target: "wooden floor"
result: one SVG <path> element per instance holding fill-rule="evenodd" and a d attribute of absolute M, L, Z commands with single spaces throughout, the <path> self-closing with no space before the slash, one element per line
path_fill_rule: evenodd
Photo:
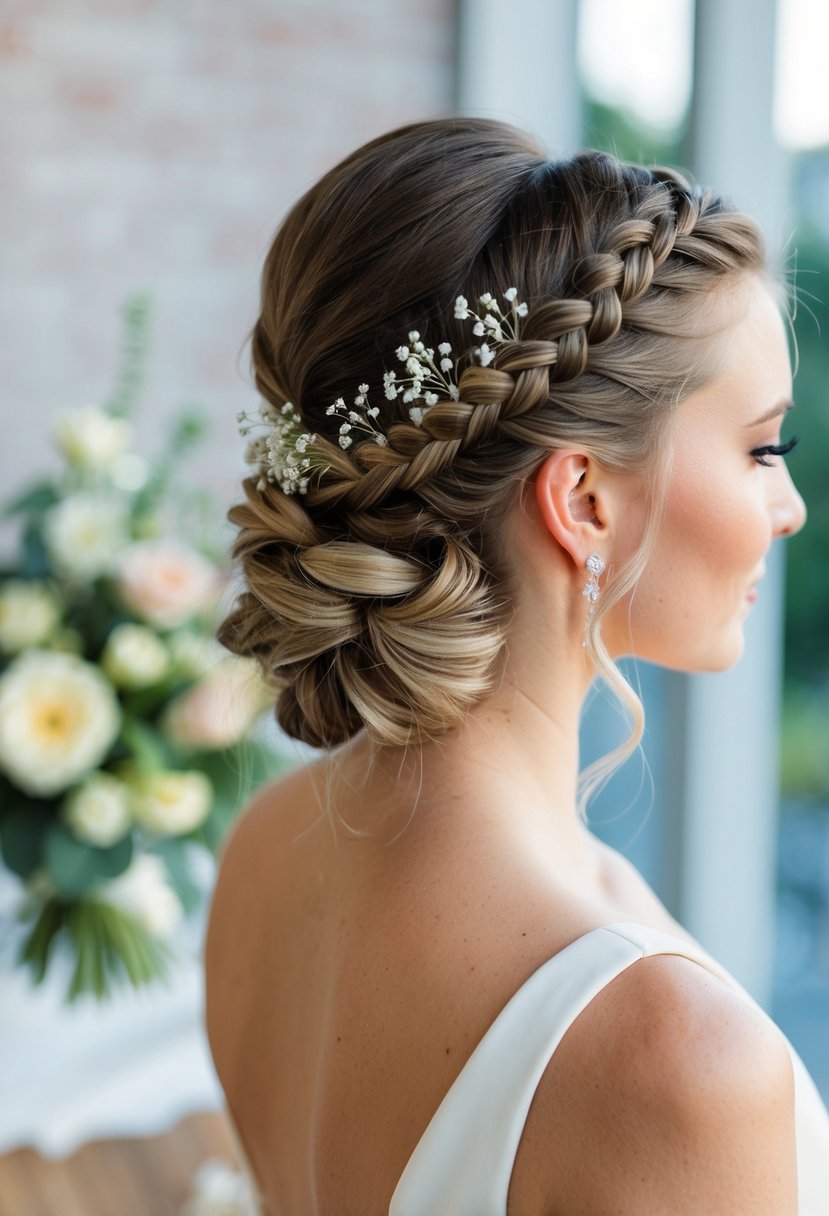
<path fill-rule="evenodd" d="M 46 1158 L 30 1147 L 0 1157 L 0 1216 L 177 1216 L 191 1192 L 191 1179 L 201 1163 L 209 1158 L 224 1160 L 235 1169 L 239 1168 L 234 1149 L 221 1112 L 206 1112 L 188 1116 L 164 1135 L 133 1139 L 118 1139 L 89 1142 L 70 1157 L 57 1160 Z"/>

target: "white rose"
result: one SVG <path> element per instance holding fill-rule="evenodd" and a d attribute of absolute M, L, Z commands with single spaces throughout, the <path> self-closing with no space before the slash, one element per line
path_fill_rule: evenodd
<path fill-rule="evenodd" d="M 123 623 L 116 626 L 109 635 L 101 657 L 101 666 L 115 685 L 128 689 L 135 689 L 149 686 L 162 679 L 169 669 L 169 657 L 165 645 L 155 633 L 145 626 L 129 623 Z"/>
<path fill-rule="evenodd" d="M 110 846 L 123 837 L 131 826 L 130 792 L 127 786 L 111 774 L 98 772 L 93 774 L 67 795 L 62 808 L 62 816 L 76 837 L 83 841 L 102 847 Z"/>
<path fill-rule="evenodd" d="M 231 746 L 241 739 L 273 698 L 260 677 L 258 663 L 254 660 L 232 656 L 226 658 L 205 675 L 199 682 L 170 702 L 163 716 L 162 726 L 171 739 L 181 746 L 219 749 Z"/>
<path fill-rule="evenodd" d="M 178 542 L 158 539 L 134 542 L 121 555 L 118 567 L 118 589 L 125 604 L 152 625 L 164 629 L 177 627 L 217 600 L 221 590 L 220 576 L 216 568 L 200 554 Z"/>
<path fill-rule="evenodd" d="M 184 913 L 181 902 L 169 883 L 163 861 L 157 855 L 144 853 L 138 856 L 123 874 L 112 881 L 96 886 L 96 894 L 102 901 L 114 905 L 135 919 L 152 935 L 159 938 L 167 938 Z"/>
<path fill-rule="evenodd" d="M 69 496 L 47 512 L 44 522 L 44 539 L 49 553 L 61 574 L 86 579 L 109 573 L 113 568 L 128 539 L 128 522 L 125 509 L 121 501 L 110 494 L 79 492 Z"/>
<path fill-rule="evenodd" d="M 172 662 L 181 675 L 193 678 L 205 675 L 227 656 L 228 652 L 214 637 L 201 635 L 188 630 L 177 630 L 165 639 L 170 653 Z"/>
<path fill-rule="evenodd" d="M 213 797 L 212 784 L 204 773 L 196 770 L 184 771 L 166 770 L 136 776 L 132 782 L 132 809 L 135 820 L 151 832 L 166 835 L 180 835 L 191 831 L 200 826 L 210 813 Z"/>
<path fill-rule="evenodd" d="M 64 412 L 58 416 L 55 426 L 55 436 L 59 447 L 71 464 L 85 468 L 106 469 L 124 450 L 132 439 L 132 427 L 126 419 L 114 416 L 94 407 L 87 407 Z"/>
<path fill-rule="evenodd" d="M 28 647 L 37 646 L 49 638 L 60 619 L 60 606 L 54 593 L 45 582 L 10 579 L 0 587 L 0 648 L 8 653 L 16 653 Z"/>
<path fill-rule="evenodd" d="M 0 678 L 0 766 L 21 789 L 35 796 L 51 795 L 64 790 L 100 764 L 117 736 L 122 712 L 113 688 L 97 667 L 72 654 L 32 649 L 15 659 Z"/>

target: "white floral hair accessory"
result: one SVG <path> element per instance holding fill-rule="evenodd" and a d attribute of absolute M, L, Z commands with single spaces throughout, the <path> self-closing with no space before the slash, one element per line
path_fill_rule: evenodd
<path fill-rule="evenodd" d="M 313 445 L 319 436 L 304 429 L 299 413 L 289 401 L 278 409 L 263 401 L 259 407 L 259 418 L 242 411 L 238 412 L 239 433 L 246 437 L 255 426 L 264 426 L 267 433 L 249 440 L 244 460 L 258 469 L 260 477 L 256 487 L 261 491 L 270 483 L 279 485 L 285 494 L 306 493 L 310 477 L 315 472 L 323 473 L 330 468 L 330 461 Z M 398 347 L 395 354 L 404 367 L 404 373 L 389 371 L 382 376 L 386 400 L 403 399 L 412 423 L 419 426 L 428 410 L 441 400 L 459 401 L 460 391 L 455 379 L 458 361 L 452 357 L 451 343 L 441 342 L 436 349 L 426 347 L 417 329 L 408 333 L 408 343 Z M 502 294 L 508 306 L 505 312 L 490 291 L 479 296 L 480 313 L 470 306 L 466 298 L 460 295 L 455 302 L 454 315 L 457 320 L 473 319 L 473 335 L 487 339 L 471 352 L 483 368 L 495 359 L 494 346 L 502 342 L 519 340 L 520 320 L 528 315 L 528 304 L 517 301 L 517 288 L 511 287 Z M 375 424 L 380 409 L 368 404 L 369 384 L 360 384 L 351 409 L 341 397 L 326 409 L 326 415 L 341 415 L 338 442 L 344 450 L 354 442 L 351 433 L 356 428 L 383 447 L 389 441 Z"/>

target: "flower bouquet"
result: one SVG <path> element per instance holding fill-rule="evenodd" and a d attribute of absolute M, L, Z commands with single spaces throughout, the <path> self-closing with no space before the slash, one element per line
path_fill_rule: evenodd
<path fill-rule="evenodd" d="M 204 430 L 197 414 L 181 413 L 153 470 L 129 448 L 132 432 L 130 417 L 144 346 L 147 305 L 139 296 L 126 305 L 127 356 L 119 387 L 109 404 L 59 414 L 54 434 L 63 462 L 59 474 L 32 487 L 6 506 L 4 515 L 21 525 L 18 560 L 0 571 L 0 849 L 4 864 L 24 881 L 24 895 L 16 916 L 27 927 L 18 962 L 31 967 L 36 984 L 44 979 L 56 941 L 62 941 L 75 958 L 67 1001 L 87 992 L 102 1000 L 127 979 L 137 986 L 164 977 L 175 954 L 169 938 L 177 921 L 204 898 L 194 876 L 194 850 L 216 854 L 234 815 L 254 785 L 279 768 L 279 757 L 247 736 L 271 700 L 254 664 L 227 653 L 213 638 L 217 612 L 227 581 L 220 560 L 192 522 L 200 513 L 203 532 L 209 498 L 183 488 L 179 476 L 182 459 Z M 165 507 L 175 522 L 174 530 L 165 521 Z"/>

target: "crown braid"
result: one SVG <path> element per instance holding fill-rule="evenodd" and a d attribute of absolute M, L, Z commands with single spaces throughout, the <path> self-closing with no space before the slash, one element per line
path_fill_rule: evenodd
<path fill-rule="evenodd" d="M 566 162 L 547 163 L 525 135 L 501 124 L 469 119 L 416 124 L 359 149 L 302 199 L 277 235 L 263 273 L 262 312 L 254 328 L 252 350 L 257 387 L 274 407 L 290 399 L 318 434 L 329 468 L 299 501 L 276 488 L 245 481 L 246 500 L 228 513 L 239 530 L 232 554 L 241 560 L 248 588 L 219 631 L 220 642 L 240 654 L 256 654 L 278 693 L 277 716 L 284 731 L 315 746 L 332 747 L 365 726 L 381 742 L 403 745 L 439 735 L 461 720 L 497 680 L 515 588 L 498 527 L 517 491 L 549 451 L 571 441 L 585 445 L 610 467 L 644 469 L 664 445 L 671 409 L 711 374 L 696 337 L 701 298 L 720 279 L 764 267 L 762 241 L 754 222 L 670 168 L 625 165 L 606 153 L 588 151 Z M 459 401 L 437 401 L 416 426 L 387 407 L 386 444 L 357 443 L 348 454 L 326 432 L 326 402 L 360 380 L 379 383 L 392 336 L 410 328 L 445 333 L 455 292 L 517 282 L 531 309 L 518 340 L 499 343 L 491 366 L 467 365 L 459 378 Z M 644 562 L 644 549 L 604 592 L 604 612 L 625 593 Z M 593 637 L 596 665 L 626 700 L 636 697 Z M 650 526 L 658 508 L 660 476 L 656 469 Z"/>

